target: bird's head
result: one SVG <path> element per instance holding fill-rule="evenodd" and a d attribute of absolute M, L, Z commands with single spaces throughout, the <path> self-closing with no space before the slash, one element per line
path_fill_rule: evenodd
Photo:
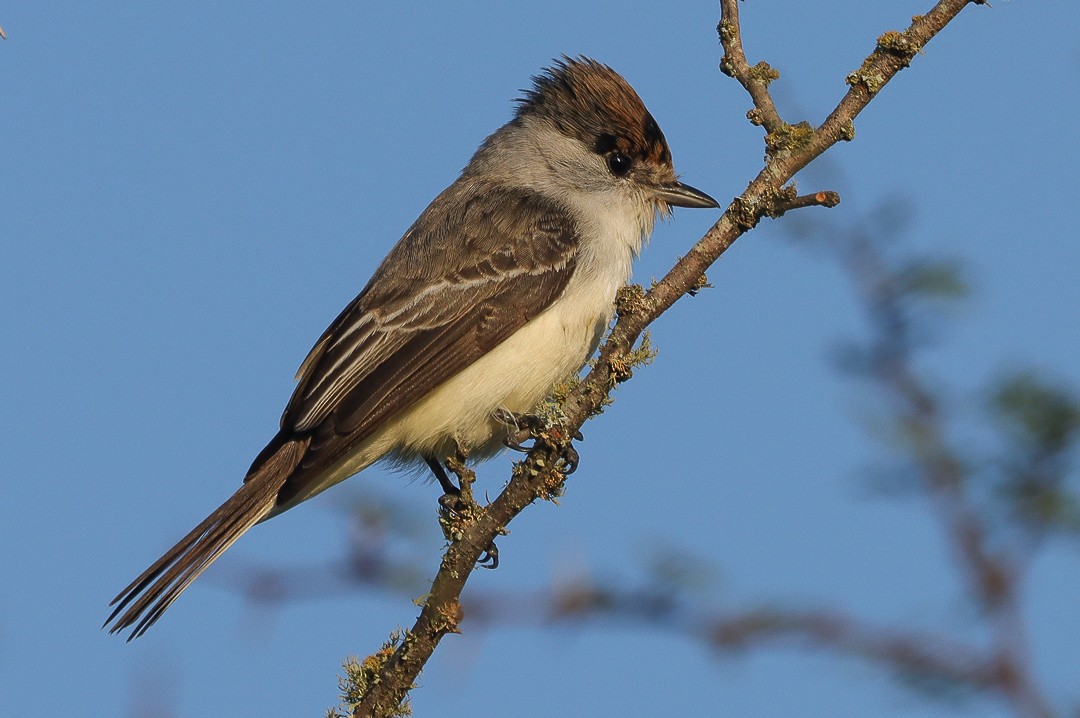
<path fill-rule="evenodd" d="M 609 67 L 592 59 L 564 57 L 534 79 L 533 85 L 520 100 L 515 117 L 515 123 L 548 125 L 570 141 L 545 154 L 549 162 L 556 163 L 555 172 L 578 188 L 592 191 L 629 193 L 644 201 L 661 214 L 669 213 L 671 207 L 713 208 L 720 206 L 711 196 L 679 181 L 674 169 L 670 149 L 662 131 L 638 95 L 625 79 Z"/>

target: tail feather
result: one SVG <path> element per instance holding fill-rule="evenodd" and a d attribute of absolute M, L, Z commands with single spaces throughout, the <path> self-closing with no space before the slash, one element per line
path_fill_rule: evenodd
<path fill-rule="evenodd" d="M 279 490 L 303 457 L 309 440 L 286 442 L 252 474 L 248 476 L 238 491 L 123 590 L 109 605 L 116 606 L 104 624 L 113 623 L 110 634 L 132 628 L 129 641 L 145 633 L 190 584 L 242 535 L 274 508 Z"/>

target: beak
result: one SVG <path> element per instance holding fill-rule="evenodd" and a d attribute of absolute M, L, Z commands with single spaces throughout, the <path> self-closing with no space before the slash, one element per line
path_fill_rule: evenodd
<path fill-rule="evenodd" d="M 692 208 L 719 208 L 718 202 L 707 194 L 686 184 L 677 181 L 671 184 L 659 187 L 656 192 L 657 198 L 673 206 Z"/>

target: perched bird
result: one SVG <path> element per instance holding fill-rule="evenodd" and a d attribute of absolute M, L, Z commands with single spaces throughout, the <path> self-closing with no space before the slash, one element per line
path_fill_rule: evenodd
<path fill-rule="evenodd" d="M 426 462 L 447 491 L 455 490 L 440 462 L 460 451 L 476 461 L 497 454 L 508 434 L 503 416 L 531 412 L 556 384 L 579 371 L 597 347 L 612 317 L 615 294 L 630 278 L 631 263 L 650 234 L 657 216 L 669 214 L 672 206 L 714 208 L 716 200 L 677 180 L 666 138 L 638 95 L 618 73 L 591 58 L 563 58 L 541 73 L 519 101 L 513 118 L 485 140 L 457 179 L 431 203 L 388 254 L 365 287 L 320 337 L 297 372 L 298 383 L 281 419 L 280 430 L 255 459 L 238 491 L 114 598 L 110 633 L 132 628 L 129 640 L 143 634 L 196 578 L 249 528 L 302 502 L 382 459 L 411 463 Z"/>

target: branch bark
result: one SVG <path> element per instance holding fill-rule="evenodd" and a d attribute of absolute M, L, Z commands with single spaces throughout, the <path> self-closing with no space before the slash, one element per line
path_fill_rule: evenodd
<path fill-rule="evenodd" d="M 659 282 L 646 293 L 624 293 L 618 305 L 618 318 L 591 371 L 562 402 L 563 423 L 540 432 L 524 461 L 517 465 L 505 489 L 486 507 L 474 503 L 455 510 L 444 524 L 450 543 L 418 619 L 394 651 L 379 667 L 378 676 L 354 708 L 353 716 L 388 716 L 395 712 L 414 684 L 422 668 L 446 634 L 457 632 L 461 614 L 460 595 L 474 567 L 509 523 L 533 501 L 558 496 L 565 481 L 570 440 L 587 419 L 601 411 L 614 386 L 630 377 L 634 347 L 647 327 L 684 295 L 697 289 L 706 270 L 741 236 L 766 216 L 775 217 L 800 206 L 832 206 L 840 199 L 833 193 L 816 193 L 799 198 L 792 187 L 785 187 L 795 174 L 838 142 L 854 139 L 854 121 L 881 89 L 921 51 L 927 43 L 969 4 L 985 4 L 985 0 L 940 0 L 926 15 L 916 16 L 907 31 L 883 33 L 875 49 L 847 79 L 849 89 L 826 120 L 816 128 L 805 122 L 792 125 L 783 121 L 768 91 L 768 84 L 780 75 L 763 62 L 751 68 L 743 53 L 737 0 L 721 0 L 720 39 L 726 53 L 720 67 L 745 87 L 755 105 L 748 118 L 766 129 L 766 164 L 743 193 L 733 200 L 719 220 Z"/>

